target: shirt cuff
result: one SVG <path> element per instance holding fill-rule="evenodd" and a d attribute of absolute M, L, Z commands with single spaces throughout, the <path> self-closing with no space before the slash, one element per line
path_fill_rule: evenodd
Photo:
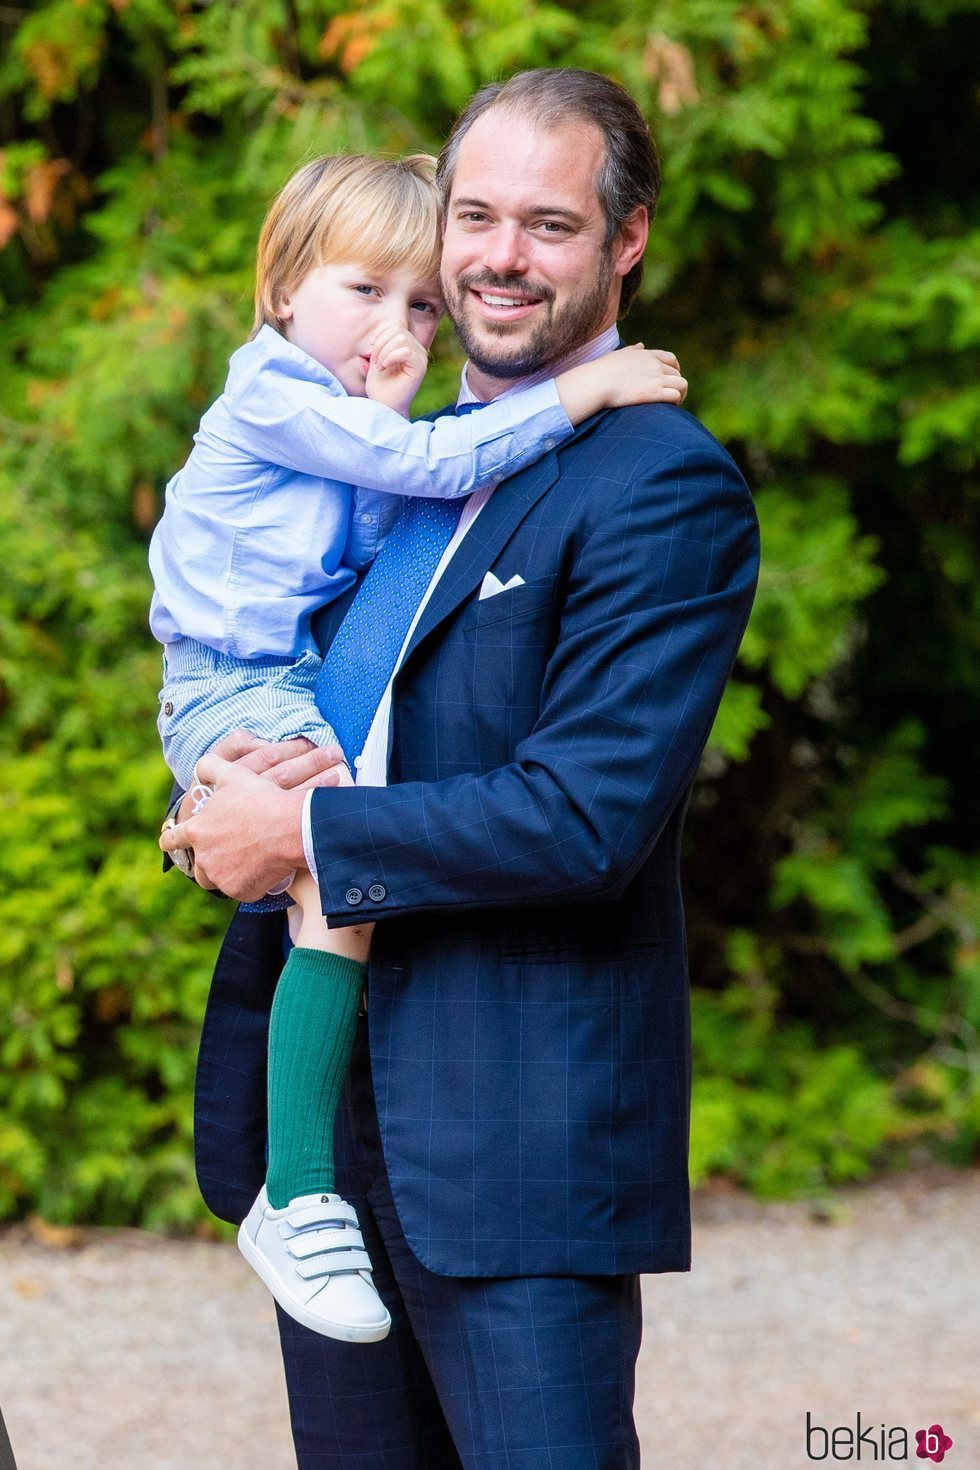
<path fill-rule="evenodd" d="M 302 814 L 302 840 L 305 858 L 311 875 L 315 882 L 319 882 L 315 851 L 313 840 L 311 808 L 314 791 L 310 789 L 306 794 Z"/>
<path fill-rule="evenodd" d="M 563 437 L 571 436 L 575 431 L 575 427 L 571 422 L 561 402 L 556 382 L 553 378 L 524 391 L 528 394 L 536 393 L 539 388 L 543 391 L 541 395 L 544 405 L 552 410 L 554 426 Z"/>
<path fill-rule="evenodd" d="M 266 897 L 276 897 L 287 891 L 292 885 L 297 875 L 297 870 L 293 870 L 290 874 L 273 887 L 268 890 Z"/>

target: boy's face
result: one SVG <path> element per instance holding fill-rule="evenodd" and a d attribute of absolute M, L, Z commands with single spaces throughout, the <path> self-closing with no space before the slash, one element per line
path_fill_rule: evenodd
<path fill-rule="evenodd" d="M 444 308 L 438 278 L 420 279 L 413 271 L 402 266 L 386 272 L 370 271 L 355 263 L 349 265 L 325 264 L 311 271 L 298 285 L 284 295 L 277 310 L 288 339 L 329 370 L 351 396 L 365 396 L 365 385 L 374 335 L 383 324 L 396 320 L 428 350 Z"/>

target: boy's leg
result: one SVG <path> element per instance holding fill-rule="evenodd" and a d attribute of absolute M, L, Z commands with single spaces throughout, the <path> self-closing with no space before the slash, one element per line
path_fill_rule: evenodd
<path fill-rule="evenodd" d="M 322 948 L 293 947 L 280 977 L 270 1014 L 268 1074 L 268 1161 L 266 1182 L 239 1229 L 239 1249 L 272 1292 L 280 1308 L 312 1333 L 355 1344 L 376 1343 L 387 1335 L 392 1321 L 373 1284 L 371 1259 L 365 1249 L 355 1209 L 335 1191 L 333 1144 L 337 1105 L 349 1061 L 366 972 L 364 961 L 331 951 L 331 938 L 320 918 L 312 933 Z"/>
<path fill-rule="evenodd" d="M 370 931 L 366 929 L 329 931 L 320 913 L 317 886 L 309 879 L 295 884 L 291 892 L 302 912 L 297 944 L 290 953 L 275 993 L 270 1019 L 268 1090 L 269 1144 L 267 1195 L 272 1208 L 282 1209 L 297 1197 L 334 1191 L 333 1138 L 336 1109 L 349 1058 L 365 980 Z"/>

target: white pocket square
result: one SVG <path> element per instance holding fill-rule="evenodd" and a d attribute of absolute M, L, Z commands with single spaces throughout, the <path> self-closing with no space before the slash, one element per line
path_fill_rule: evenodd
<path fill-rule="evenodd" d="M 524 579 L 516 574 L 505 584 L 492 572 L 488 570 L 481 586 L 478 600 L 484 600 L 515 588 L 525 585 Z"/>

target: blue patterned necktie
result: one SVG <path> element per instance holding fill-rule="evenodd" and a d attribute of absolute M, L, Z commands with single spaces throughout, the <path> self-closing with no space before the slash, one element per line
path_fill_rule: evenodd
<path fill-rule="evenodd" d="M 465 497 L 453 501 L 410 498 L 357 593 L 326 655 L 314 692 L 319 711 L 333 725 L 351 768 L 362 750 L 413 618 L 443 554 L 457 528 Z M 485 407 L 480 401 L 456 405 L 457 416 Z"/>
<path fill-rule="evenodd" d="M 450 501 L 410 498 L 360 587 L 326 655 L 314 692 L 318 708 L 334 727 L 350 766 L 361 752 L 414 615 L 457 526 L 465 498 Z"/>

